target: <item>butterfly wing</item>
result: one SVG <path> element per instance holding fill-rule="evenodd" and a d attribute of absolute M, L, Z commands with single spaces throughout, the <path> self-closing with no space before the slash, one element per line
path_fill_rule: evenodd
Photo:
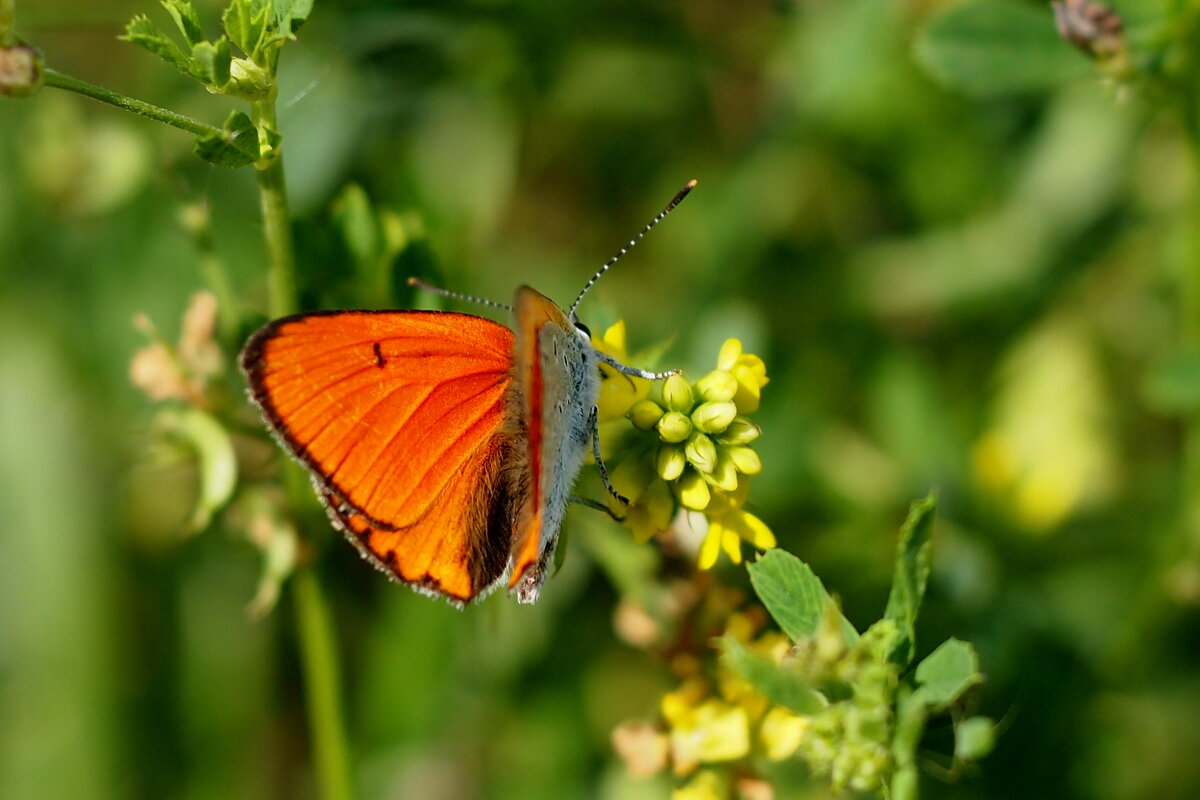
<path fill-rule="evenodd" d="M 495 583 L 505 569 L 511 548 L 513 503 L 505 471 L 514 443 L 505 426 L 513 357 L 513 334 L 504 326 L 472 315 L 438 312 L 379 312 L 349 311 L 294 315 L 269 323 L 251 338 L 241 356 L 254 401 L 281 443 L 309 469 L 333 520 L 374 564 L 401 581 L 460 602 L 470 601 Z"/>
<path fill-rule="evenodd" d="M 599 378 L 594 349 L 577 331 L 567 316 L 554 302 L 525 285 L 518 290 L 514 305 L 517 332 L 516 373 L 526 433 L 526 450 L 521 459 L 528 464 L 529 488 L 513 541 L 513 567 L 509 584 L 521 602 L 535 602 L 549 568 L 570 493 L 583 462 L 590 437 L 589 415 L 597 400 Z"/>

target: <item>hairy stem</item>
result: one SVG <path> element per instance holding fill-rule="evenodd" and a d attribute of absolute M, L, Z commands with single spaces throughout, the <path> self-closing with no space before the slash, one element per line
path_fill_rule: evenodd
<path fill-rule="evenodd" d="M 173 126 L 199 136 L 223 136 L 223 130 L 154 105 L 75 78 L 49 68 L 44 71 L 44 85 L 71 91 L 134 113 L 147 118 Z"/>

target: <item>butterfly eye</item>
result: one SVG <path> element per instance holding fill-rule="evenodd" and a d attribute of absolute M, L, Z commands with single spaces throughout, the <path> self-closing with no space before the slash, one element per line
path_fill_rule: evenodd
<path fill-rule="evenodd" d="M 574 321 L 574 326 L 587 337 L 590 339 L 591 337 L 590 329 L 583 323 L 578 321 Z"/>

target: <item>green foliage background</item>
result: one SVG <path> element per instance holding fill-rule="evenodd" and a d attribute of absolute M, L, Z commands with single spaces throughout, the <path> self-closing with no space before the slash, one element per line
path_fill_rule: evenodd
<path fill-rule="evenodd" d="M 896 530 L 910 499 L 938 489 L 934 566 L 916 643 L 919 657 L 950 636 L 975 643 L 987 680 L 972 709 L 1001 721 L 997 750 L 976 770 L 944 782 L 935 755 L 953 749 L 949 730 L 928 733 L 927 797 L 1189 798 L 1200 792 L 1199 539 L 1184 487 L 1183 425 L 1196 414 L 1200 371 L 1181 341 L 1181 287 L 1200 278 L 1193 157 L 1182 127 L 1145 95 L 1101 86 L 1080 54 L 1058 82 L 1031 80 L 1018 91 L 968 99 L 945 90 L 914 61 L 912 41 L 943 2 L 822 0 L 794 3 L 322 0 L 282 61 L 280 111 L 306 307 L 407 306 L 407 290 L 367 285 L 336 225 L 338 197 L 355 181 L 377 206 L 400 213 L 412 242 L 391 265 L 396 277 L 418 272 L 452 288 L 503 300 L 524 282 L 563 302 L 690 177 L 701 183 L 688 202 L 598 286 L 583 316 L 628 321 L 634 350 L 675 335 L 667 361 L 701 375 L 729 335 L 767 361 L 755 511 L 840 599 L 851 622 L 870 623 L 888 598 Z M 264 309 L 263 254 L 252 174 L 197 162 L 187 135 L 48 88 L 30 100 L 0 104 L 0 440 L 0 797 L 305 797 L 313 793 L 291 615 L 248 619 L 259 563 L 253 547 L 220 527 L 182 537 L 196 476 L 187 463 L 152 459 L 151 408 L 127 380 L 128 359 L 143 341 L 129 320 L 144 311 L 172 338 L 187 297 L 201 285 L 200 252 L 179 221 L 183 207 L 208 201 L 217 249 L 245 311 Z M 611 524 L 573 509 L 566 563 L 533 609 L 497 597 L 465 614 L 386 583 L 310 516 L 325 562 L 345 664 L 347 709 L 358 785 L 364 797 L 493 798 L 664 797 L 670 783 L 634 781 L 610 753 L 609 732 L 622 719 L 651 716 L 671 677 L 612 633 L 613 586 L 595 565 Z M 218 125 L 230 108 L 115 36 L 134 13 L 162 14 L 142 0 L 18 2 L 19 31 L 58 69 Z M 1131 30 L 1164 14 L 1157 2 L 1118 3 Z M 199 2 L 210 24 L 221 10 Z"/>

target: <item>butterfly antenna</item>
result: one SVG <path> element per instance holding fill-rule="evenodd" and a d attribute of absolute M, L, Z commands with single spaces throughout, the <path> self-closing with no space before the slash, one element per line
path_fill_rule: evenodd
<path fill-rule="evenodd" d="M 445 289 L 431 285 L 415 277 L 409 277 L 407 282 L 409 286 L 417 287 L 436 294 L 500 309 L 513 311 L 510 305 L 487 299 Z"/>
<path fill-rule="evenodd" d="M 568 315 L 572 320 L 575 316 L 575 310 L 590 289 L 604 273 L 641 240 L 644 236 L 673 210 L 689 193 L 698 182 L 694 179 L 685 184 L 665 208 L 656 216 L 632 239 L 597 271 L 586 284 L 570 307 Z"/>

